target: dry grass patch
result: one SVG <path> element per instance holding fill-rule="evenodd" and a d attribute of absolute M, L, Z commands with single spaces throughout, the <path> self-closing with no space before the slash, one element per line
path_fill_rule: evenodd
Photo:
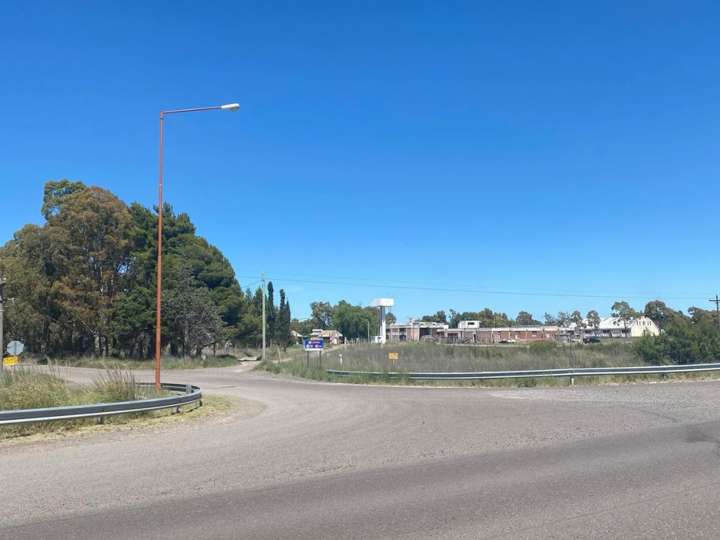
<path fill-rule="evenodd" d="M 0 445 L 9 445 L 68 439 L 67 438 L 89 437 L 112 433 L 139 433 L 182 426 L 202 422 L 221 422 L 240 417 L 248 417 L 258 415 L 265 407 L 259 402 L 230 396 L 218 395 L 203 396 L 203 406 L 190 405 L 182 406 L 179 415 L 173 409 L 156 411 L 132 415 L 121 415 L 106 418 L 104 423 L 100 424 L 94 419 L 72 422 L 53 422 L 53 429 L 3 433 L 0 427 Z"/>

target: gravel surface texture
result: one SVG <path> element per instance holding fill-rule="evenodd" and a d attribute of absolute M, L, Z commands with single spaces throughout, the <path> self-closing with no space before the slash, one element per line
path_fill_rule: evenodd
<path fill-rule="evenodd" d="M 204 391 L 259 401 L 266 407 L 256 416 L 234 413 L 171 426 L 0 446 L 0 475 L 3 497 L 0 507 L 0 538 L 463 538 L 720 538 L 719 453 L 720 423 L 717 419 L 720 382 L 691 382 L 514 389 L 398 387 L 319 383 L 252 372 L 250 366 L 167 372 L 167 382 L 197 383 Z M 68 367 L 65 375 L 79 381 L 91 380 L 94 370 Z M 140 380 L 151 380 L 151 372 L 137 372 Z"/>

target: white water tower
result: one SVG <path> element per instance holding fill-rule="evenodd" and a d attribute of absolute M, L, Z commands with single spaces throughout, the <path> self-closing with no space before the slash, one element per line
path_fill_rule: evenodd
<path fill-rule="evenodd" d="M 394 298 L 378 298 L 371 301 L 371 306 L 379 308 L 380 312 L 380 320 L 381 324 L 380 331 L 380 343 L 385 345 L 386 341 L 386 308 L 393 307 L 394 305 Z"/>

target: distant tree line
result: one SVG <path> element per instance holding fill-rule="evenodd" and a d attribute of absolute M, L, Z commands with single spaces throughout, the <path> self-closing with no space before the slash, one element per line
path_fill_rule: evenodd
<path fill-rule="evenodd" d="M 643 310 L 635 310 L 627 301 L 617 301 L 611 305 L 611 315 L 617 318 L 627 328 L 635 319 L 644 316 L 652 320 L 660 330 L 660 336 L 643 336 L 633 344 L 634 352 L 646 362 L 653 364 L 682 364 L 720 361 L 720 322 L 715 311 L 690 306 L 686 313 L 671 308 L 658 299 L 647 303 Z M 478 320 L 481 327 L 542 325 L 528 311 L 520 311 L 515 319 L 509 318 L 505 313 L 495 312 L 488 307 L 478 312 L 459 312 L 449 309 L 449 318 L 443 310 L 421 317 L 421 321 L 444 323 L 456 328 L 460 320 Z M 589 310 L 584 317 L 578 309 L 574 311 L 560 311 L 556 316 L 545 312 L 543 324 L 567 327 L 573 323 L 581 327 L 596 328 L 600 326 L 600 316 L 596 310 Z"/>
<path fill-rule="evenodd" d="M 319 301 L 311 303 L 311 318 L 304 320 L 292 320 L 292 329 L 304 336 L 308 336 L 315 329 L 331 329 L 338 330 L 346 339 L 367 339 L 368 333 L 372 336 L 378 335 L 380 323 L 379 312 L 377 308 L 354 305 L 342 299 L 335 305 L 328 302 Z M 386 316 L 386 322 L 390 324 L 395 321 L 395 317 L 389 312 Z"/>
<path fill-rule="evenodd" d="M 43 225 L 25 225 L 0 250 L 0 271 L 8 279 L 6 294 L 15 300 L 6 304 L 6 332 L 9 337 L 23 340 L 29 351 L 50 355 L 117 355 L 125 357 L 146 358 L 154 355 L 157 236 L 157 213 L 136 203 L 127 206 L 108 190 L 66 180 L 48 182 L 45 186 L 42 207 Z M 164 209 L 163 246 L 163 349 L 174 355 L 196 356 L 205 348 L 228 342 L 255 347 L 261 342 L 263 291 L 259 289 L 242 291 L 229 262 L 219 250 L 197 234 L 187 213 L 176 214 L 169 204 Z M 280 305 L 275 307 L 272 283 L 267 288 L 267 321 L 269 341 L 285 348 L 290 341 L 290 306 L 284 291 L 280 290 Z"/>
<path fill-rule="evenodd" d="M 683 364 L 713 362 L 720 362 L 720 330 L 718 318 L 716 312 L 695 307 L 688 308 L 687 314 L 670 308 L 660 301 L 654 301 L 647 304 L 644 311 L 644 315 L 652 319 L 661 329 L 661 334 L 656 337 L 646 336 L 639 339 L 634 345 L 635 352 L 646 362 L 652 364 Z"/>
<path fill-rule="evenodd" d="M 419 319 L 424 322 L 434 322 L 447 324 L 452 328 L 457 328 L 460 321 L 466 320 L 479 321 L 479 327 L 501 327 L 547 325 L 566 327 L 573 323 L 580 326 L 585 325 L 589 327 L 598 327 L 600 323 L 599 313 L 595 310 L 588 311 L 584 316 L 579 310 L 569 311 L 561 311 L 554 315 L 545 312 L 542 322 L 535 319 L 530 312 L 521 310 L 514 319 L 503 312 L 496 312 L 489 308 L 485 308 L 479 312 L 469 311 L 460 312 L 450 309 L 448 315 L 443 309 L 432 315 L 424 315 Z M 628 323 L 642 314 L 634 310 L 624 301 L 618 301 L 612 305 L 611 314 Z"/>

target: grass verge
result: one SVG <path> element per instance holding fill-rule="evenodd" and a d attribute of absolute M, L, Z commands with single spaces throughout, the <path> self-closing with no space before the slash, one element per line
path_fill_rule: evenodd
<path fill-rule="evenodd" d="M 154 369 L 154 360 L 140 360 L 113 358 L 74 357 L 51 359 L 48 364 L 66 367 L 81 367 L 130 370 L 143 369 Z M 234 356 L 223 355 L 221 356 L 209 356 L 205 358 L 184 358 L 166 357 L 162 358 L 162 369 L 190 369 L 233 366 L 239 364 L 242 360 Z"/>
<path fill-rule="evenodd" d="M 445 380 L 417 381 L 402 375 L 409 370 L 394 369 L 400 376 L 390 376 L 387 369 L 374 369 L 365 367 L 362 371 L 377 371 L 382 375 L 374 376 L 358 374 L 347 377 L 341 377 L 327 373 L 328 366 L 309 363 L 304 359 L 296 358 L 286 362 L 261 362 L 257 368 L 271 373 L 289 375 L 317 381 L 338 382 L 356 384 L 380 384 L 445 387 L 517 388 L 571 386 L 571 380 L 567 377 L 530 378 L 452 381 Z M 602 384 L 624 384 L 673 381 L 705 381 L 718 380 L 720 373 L 703 372 L 699 373 L 683 373 L 636 375 L 618 375 L 598 377 L 576 377 L 572 382 L 575 386 Z M 346 366 L 338 369 L 358 370 Z M 503 369 L 528 369 L 526 368 L 506 367 Z M 431 369 L 419 369 L 416 371 L 434 371 Z M 476 371 L 492 371 L 489 369 L 479 369 Z M 465 371 L 459 369 L 446 371 Z M 338 366 L 330 365 L 335 370 Z M 550 366 L 546 368 L 566 366 Z"/>
<path fill-rule="evenodd" d="M 322 367 L 341 370 L 366 371 L 446 372 L 469 371 L 523 370 L 534 369 L 628 366 L 645 364 L 634 354 L 631 341 L 620 340 L 616 342 L 593 344 L 560 344 L 552 342 L 540 342 L 525 344 L 485 346 L 449 345 L 426 343 L 389 343 L 383 346 L 362 344 L 336 347 L 322 353 Z M 308 362 L 313 366 L 319 364 L 319 356 L 314 352 L 309 355 L 301 351 L 293 351 L 288 355 L 292 360 Z M 397 361 L 390 361 L 389 353 L 396 353 Z"/>
<path fill-rule="evenodd" d="M 217 421 L 238 416 L 253 416 L 261 412 L 265 406 L 257 402 L 228 396 L 210 395 L 203 397 L 203 406 L 198 408 L 193 405 L 182 406 L 180 415 L 171 410 L 153 411 L 146 413 L 108 417 L 103 425 L 92 419 L 75 422 L 54 422 L 53 429 L 2 432 L 4 428 L 0 429 L 0 445 L 12 445 L 62 439 L 69 437 L 83 437 L 112 432 L 140 432 L 150 430 L 166 429 L 195 422 L 213 419 Z"/>
<path fill-rule="evenodd" d="M 137 384 L 131 372 L 116 369 L 108 370 L 98 376 L 91 384 L 83 385 L 71 383 L 65 380 L 53 368 L 43 371 L 19 367 L 0 371 L 0 410 L 9 410 L 41 408 L 127 401 L 157 397 L 166 394 L 156 392 L 152 386 Z M 63 430 L 96 421 L 95 419 L 34 423 L 0 427 L 0 436 L 16 436 L 45 431 Z"/>

